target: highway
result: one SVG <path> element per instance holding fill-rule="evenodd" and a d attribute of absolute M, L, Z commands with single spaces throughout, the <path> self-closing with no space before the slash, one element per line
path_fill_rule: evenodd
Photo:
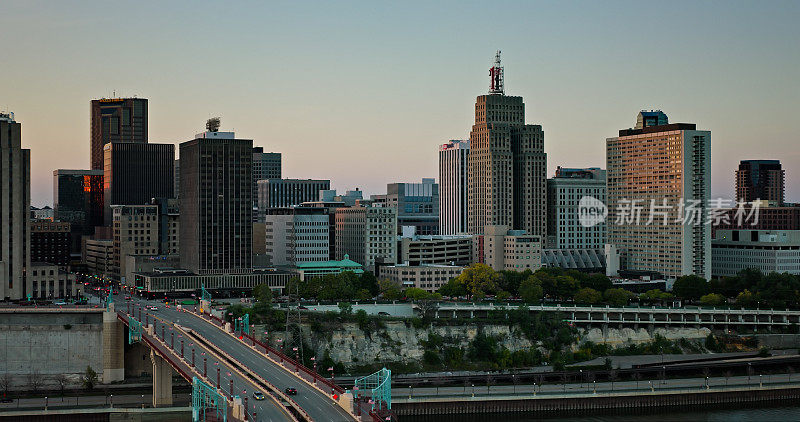
<path fill-rule="evenodd" d="M 149 301 L 133 298 L 132 304 L 147 306 L 157 306 L 157 311 L 146 311 L 160 320 L 156 328 L 156 333 L 160 336 L 162 321 L 174 323 L 194 331 L 223 351 L 236 359 L 251 371 L 282 390 L 288 387 L 297 388 L 297 394 L 292 397 L 310 416 L 315 421 L 327 421 L 338 422 L 355 420 L 350 415 L 329 397 L 303 382 L 282 367 L 233 338 L 208 322 L 190 313 L 166 307 L 163 302 Z M 234 390 L 243 396 L 249 396 L 248 405 L 250 414 L 255 410 L 258 421 L 287 420 L 285 414 L 270 400 L 254 401 L 252 395 L 255 386 L 239 378 L 234 375 Z M 216 375 L 215 359 L 209 359 L 208 366 L 209 379 L 215 380 Z M 230 379 L 225 372 L 221 377 L 221 384 L 226 391 Z M 196 355 L 196 365 L 202 365 L 203 357 L 209 358 L 209 355 Z M 169 327 L 167 326 L 167 341 L 170 341 Z M 191 348 L 186 348 L 185 353 L 190 353 Z M 128 306 L 124 303 L 119 303 L 123 307 Z"/>

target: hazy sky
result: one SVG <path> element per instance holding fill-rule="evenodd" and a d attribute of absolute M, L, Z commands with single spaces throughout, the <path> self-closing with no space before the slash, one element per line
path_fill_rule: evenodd
<path fill-rule="evenodd" d="M 363 188 L 368 194 L 385 191 L 385 184 L 437 176 L 437 145 L 449 139 L 468 139 L 475 97 L 488 91 L 488 71 L 497 48 L 503 51 L 507 93 L 525 97 L 527 122 L 543 125 L 550 176 L 557 166 L 605 166 L 605 138 L 633 125 L 639 109 L 661 108 L 673 122 L 689 122 L 712 131 L 713 195 L 733 195 L 733 172 L 739 159 L 780 158 L 787 173 L 787 200 L 800 201 L 800 152 L 797 126 L 800 103 L 800 1 L 605 2 L 366 2 L 146 2 L 74 2 L 2 1 L 0 16 L 0 109 L 13 110 L 22 126 L 23 145 L 32 149 L 32 205 L 52 204 L 52 170 L 89 167 L 89 102 L 92 98 L 135 95 L 149 99 L 149 142 L 181 143 L 202 130 L 207 117 L 221 116 L 223 130 L 231 130 L 270 151 L 283 152 L 285 178 L 331 178 L 334 189 Z"/>

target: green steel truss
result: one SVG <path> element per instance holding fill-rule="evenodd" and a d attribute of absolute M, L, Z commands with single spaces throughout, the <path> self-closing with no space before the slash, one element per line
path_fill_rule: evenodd
<path fill-rule="evenodd" d="M 142 329 L 141 322 L 129 316 L 128 319 L 128 344 L 132 344 L 135 342 L 141 341 Z"/>
<path fill-rule="evenodd" d="M 369 392 L 371 398 L 372 410 L 379 409 L 391 410 L 391 370 L 384 368 L 372 374 L 355 380 L 354 392 L 357 398 L 361 393 Z"/>
<path fill-rule="evenodd" d="M 192 404 L 193 410 L 192 412 L 193 422 L 206 421 L 207 414 L 212 407 L 214 414 L 207 415 L 213 420 L 218 420 L 227 421 L 227 400 L 215 389 L 201 381 L 197 377 L 193 377 Z"/>
<path fill-rule="evenodd" d="M 249 314 L 244 314 L 243 317 L 234 320 L 235 324 L 235 332 L 242 332 L 250 335 Z"/>
<path fill-rule="evenodd" d="M 205 289 L 204 285 L 201 285 L 201 299 L 209 302 L 213 299 L 212 298 L 209 292 Z"/>

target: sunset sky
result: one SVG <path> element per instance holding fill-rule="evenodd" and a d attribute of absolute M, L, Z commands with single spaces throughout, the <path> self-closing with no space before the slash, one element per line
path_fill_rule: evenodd
<path fill-rule="evenodd" d="M 634 125 L 638 110 L 661 108 L 673 122 L 689 122 L 712 132 L 712 196 L 733 196 L 734 170 L 740 159 L 781 159 L 787 174 L 787 201 L 800 203 L 800 137 L 797 129 L 800 107 L 800 1 L 556 2 L 219 2 L 23 2 L 3 2 L 0 14 L 0 110 L 14 111 L 22 127 L 22 145 L 32 150 L 32 206 L 52 204 L 52 170 L 60 168 L 76 169 L 89 167 L 89 101 L 94 98 L 133 95 L 149 99 L 149 142 L 180 144 L 202 131 L 207 117 L 221 116 L 223 130 L 231 130 L 269 151 L 283 152 L 284 177 L 331 179 L 334 189 L 363 188 L 367 194 L 384 192 L 386 183 L 419 181 L 422 177 L 437 177 L 437 145 L 451 139 L 468 139 L 476 96 L 488 92 L 488 71 L 496 50 L 501 49 L 508 93 L 525 97 L 527 123 L 543 125 L 550 177 L 556 166 L 605 166 L 605 138 Z"/>

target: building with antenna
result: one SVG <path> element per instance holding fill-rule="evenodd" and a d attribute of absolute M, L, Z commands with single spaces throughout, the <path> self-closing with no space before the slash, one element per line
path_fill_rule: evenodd
<path fill-rule="evenodd" d="M 90 106 L 91 122 L 90 145 L 90 168 L 94 170 L 104 170 L 104 146 L 109 143 L 116 142 L 148 143 L 148 103 L 146 98 L 104 98 L 91 101 Z"/>
<path fill-rule="evenodd" d="M 490 70 L 490 94 L 478 96 L 475 105 L 475 123 L 470 134 L 470 152 L 467 159 L 468 173 L 468 231 L 472 234 L 482 234 L 486 226 L 502 225 L 514 230 L 524 230 L 529 234 L 544 238 L 546 231 L 546 157 L 544 150 L 544 133 L 540 125 L 525 124 L 525 105 L 521 96 L 505 96 L 503 68 L 498 50 L 494 65 Z"/>

